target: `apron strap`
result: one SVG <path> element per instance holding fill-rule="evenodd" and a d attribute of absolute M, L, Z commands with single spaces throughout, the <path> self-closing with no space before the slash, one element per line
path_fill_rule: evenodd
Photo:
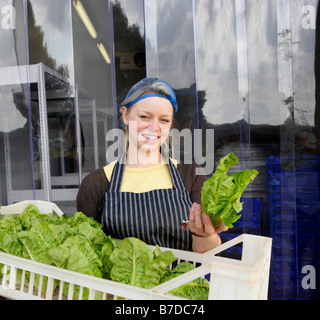
<path fill-rule="evenodd" d="M 165 155 L 171 177 L 173 185 L 173 187 L 182 190 L 186 189 L 185 188 L 184 184 L 180 175 L 177 169 L 167 154 L 168 153 L 162 153 Z"/>
<path fill-rule="evenodd" d="M 123 173 L 125 165 L 126 159 L 126 153 L 123 153 L 115 164 L 113 170 L 110 183 L 109 192 L 120 192 L 121 185 L 122 181 Z"/>
<path fill-rule="evenodd" d="M 115 164 L 111 178 L 109 191 L 112 192 L 120 192 L 122 181 L 126 160 L 126 153 L 123 153 Z M 165 158 L 168 165 L 169 170 L 173 185 L 173 188 L 182 189 L 182 191 L 185 187 L 181 177 L 178 171 L 175 166 L 172 162 L 167 154 L 168 153 L 162 152 Z"/>

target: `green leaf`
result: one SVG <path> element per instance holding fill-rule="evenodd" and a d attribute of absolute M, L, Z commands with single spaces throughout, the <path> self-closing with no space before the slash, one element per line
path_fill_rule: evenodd
<path fill-rule="evenodd" d="M 16 233 L 11 232 L 8 232 L 0 234 L 0 251 L 17 256 L 22 256 L 23 246 Z"/>
<path fill-rule="evenodd" d="M 97 227 L 93 225 L 88 221 L 84 221 L 76 226 L 75 229 L 75 234 L 80 234 L 84 236 L 89 241 L 93 244 L 96 243 L 103 243 L 105 240 L 106 236 L 101 227 Z"/>
<path fill-rule="evenodd" d="M 106 279 L 111 279 L 110 274 L 113 264 L 110 258 L 110 257 L 113 252 L 115 247 L 117 247 L 117 246 L 111 239 L 111 237 L 107 237 L 106 242 L 103 246 L 101 250 L 101 260 L 103 264 L 103 277 Z"/>
<path fill-rule="evenodd" d="M 218 165 L 214 174 L 204 182 L 201 193 L 202 209 L 205 212 L 210 215 L 212 222 L 215 227 L 219 226 L 221 220 L 228 228 L 233 228 L 233 223 L 237 221 L 241 216 L 236 214 L 242 211 L 242 205 L 240 199 L 246 187 L 254 180 L 258 173 L 256 170 L 245 170 L 234 173 L 230 176 L 227 173 L 231 166 L 235 165 L 238 161 L 238 159 L 232 152 L 226 156 L 220 159 L 219 165 Z"/>
<path fill-rule="evenodd" d="M 23 257 L 36 261 L 44 263 L 50 264 L 50 260 L 48 256 L 48 250 L 60 244 L 59 239 L 49 226 L 43 221 L 37 221 L 32 228 L 28 231 L 22 231 L 17 234 L 19 238 L 23 245 Z"/>
<path fill-rule="evenodd" d="M 188 299 L 195 300 L 207 300 L 209 292 L 209 284 L 207 280 L 202 278 L 198 278 L 170 291 L 171 294 L 183 297 Z M 162 277 L 161 279 L 161 283 L 168 281 L 181 275 L 187 272 L 195 269 L 194 265 L 188 262 L 182 262 L 176 266 L 173 270 L 168 269 Z"/>
<path fill-rule="evenodd" d="M 91 217 L 88 217 L 81 212 L 76 212 L 68 222 L 71 226 L 75 227 L 82 223 L 87 222 L 94 228 L 101 229 L 102 229 L 102 225 L 95 220 Z"/>
<path fill-rule="evenodd" d="M 169 251 L 161 252 L 159 246 L 156 246 L 154 253 L 155 259 L 145 266 L 145 275 L 143 278 L 143 282 L 142 280 L 143 287 L 148 289 L 153 287 L 159 284 L 161 278 L 166 271 L 169 266 L 175 261 L 177 260 L 171 251 Z"/>
<path fill-rule="evenodd" d="M 100 259 L 93 249 L 90 243 L 84 236 L 80 235 L 75 236 L 71 236 L 60 245 L 52 248 L 48 251 L 48 255 L 51 263 L 58 267 L 64 268 L 69 270 L 78 272 L 102 278 L 102 263 Z"/>
<path fill-rule="evenodd" d="M 207 280 L 202 278 L 198 278 L 181 286 L 170 291 L 171 294 L 185 298 L 192 300 L 208 300 L 209 289 L 209 285 Z"/>
<path fill-rule="evenodd" d="M 17 233 L 23 230 L 22 225 L 20 221 L 19 217 L 11 215 L 9 216 L 7 216 L 0 220 L 0 234 L 2 234 L 8 232 Z"/>
<path fill-rule="evenodd" d="M 147 244 L 140 240 L 136 238 L 126 238 L 122 240 L 120 248 L 115 248 L 113 252 L 110 257 L 113 264 L 110 274 L 112 280 L 136 286 L 143 287 L 143 279 L 145 271 L 145 267 L 153 260 L 153 252 Z"/>
<path fill-rule="evenodd" d="M 31 204 L 27 206 L 23 213 L 18 215 L 19 218 L 21 222 L 22 226 L 24 230 L 29 230 L 32 226 L 34 224 L 40 220 L 41 221 L 42 221 L 46 219 L 46 215 L 41 214 L 37 207 L 36 206 Z"/>

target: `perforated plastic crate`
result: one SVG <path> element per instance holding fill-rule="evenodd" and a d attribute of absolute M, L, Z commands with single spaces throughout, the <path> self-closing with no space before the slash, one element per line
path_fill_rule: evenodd
<path fill-rule="evenodd" d="M 192 280 L 210 275 L 209 299 L 267 299 L 268 293 L 269 275 L 272 238 L 243 234 L 204 254 L 165 248 L 159 248 L 163 251 L 170 250 L 179 261 L 188 261 L 194 264 L 197 268 L 151 289 L 145 289 L 95 277 L 36 262 L 0 252 L 0 262 L 3 266 L 3 275 L 0 279 L 0 295 L 14 299 L 82 299 L 85 293 L 89 299 L 115 299 L 119 297 L 127 299 L 145 300 L 168 299 L 182 299 L 168 292 Z M 242 254 L 241 261 L 217 256 L 221 252 L 242 242 Z M 68 288 L 67 293 L 62 288 Z"/>

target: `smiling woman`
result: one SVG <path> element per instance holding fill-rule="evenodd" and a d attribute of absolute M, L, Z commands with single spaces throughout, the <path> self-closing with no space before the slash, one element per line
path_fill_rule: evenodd
<path fill-rule="evenodd" d="M 196 176 L 196 164 L 186 165 L 168 157 L 162 147 L 167 139 L 173 120 L 173 115 L 178 109 L 175 93 L 167 83 L 157 78 L 144 78 L 132 87 L 122 105 L 122 120 L 127 132 L 127 150 L 118 160 L 104 167 L 103 171 L 98 170 L 87 176 L 83 181 L 80 187 L 77 199 L 78 209 L 88 215 L 102 220 L 105 232 L 115 238 L 136 237 L 152 245 L 160 245 L 166 247 L 203 252 L 212 249 L 221 243 L 218 233 L 227 229 L 222 223 L 215 229 L 208 215 L 201 212 L 201 205 L 196 203 L 201 201 L 201 188 L 206 176 Z M 183 221 L 190 220 L 189 229 L 184 232 L 182 226 Z M 197 234 L 191 232 L 197 229 Z M 101 211 L 101 203 L 104 203 Z"/>

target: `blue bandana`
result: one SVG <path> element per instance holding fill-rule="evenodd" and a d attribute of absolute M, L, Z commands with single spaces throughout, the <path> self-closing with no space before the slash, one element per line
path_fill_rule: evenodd
<path fill-rule="evenodd" d="M 133 101 L 125 107 L 128 108 L 137 102 L 143 99 L 151 97 L 159 97 L 167 99 L 172 105 L 173 106 L 174 114 L 177 112 L 177 107 L 178 107 L 175 100 L 172 99 L 172 97 L 168 97 L 160 94 L 147 94 L 142 96 L 141 96 Z"/>
<path fill-rule="evenodd" d="M 174 115 L 178 110 L 178 105 L 176 100 L 176 96 L 173 90 L 169 84 L 162 80 L 157 78 L 148 77 L 143 79 L 134 85 L 129 91 L 122 105 L 128 108 L 137 102 L 143 99 L 150 97 L 161 97 L 167 99 L 172 105 L 174 111 Z M 163 95 L 156 93 L 150 93 L 149 89 L 155 82 L 160 82 L 164 84 L 167 88 L 170 93 L 170 96 Z M 127 105 L 124 104 L 126 100 L 136 92 L 136 91 L 142 89 L 140 88 L 145 88 L 145 92 L 149 92 L 148 93 L 139 97 Z"/>

